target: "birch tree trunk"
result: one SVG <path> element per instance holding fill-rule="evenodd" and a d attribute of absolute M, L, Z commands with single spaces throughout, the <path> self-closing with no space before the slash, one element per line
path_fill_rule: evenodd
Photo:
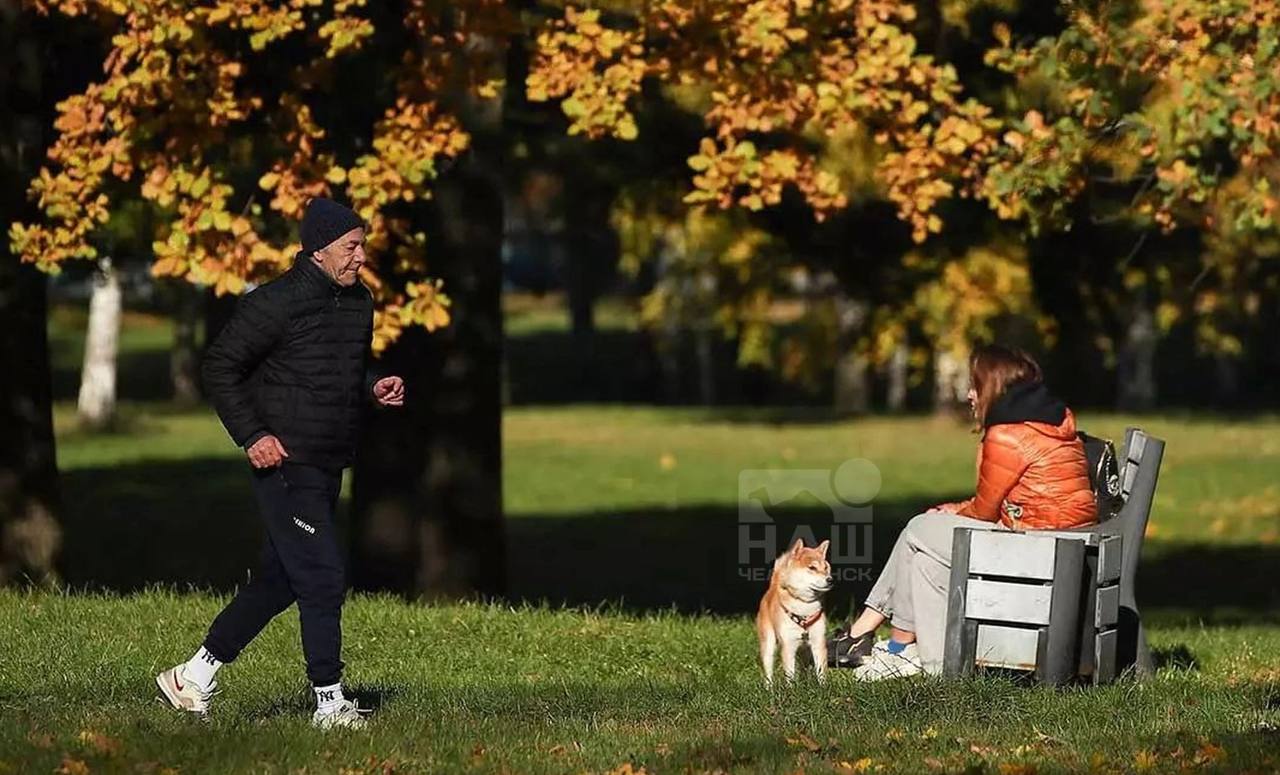
<path fill-rule="evenodd" d="M 905 343 L 900 343 L 894 350 L 886 367 L 888 384 L 887 388 L 886 401 L 887 408 L 893 412 L 902 412 L 906 407 L 909 376 L 909 349 Z"/>
<path fill-rule="evenodd" d="M 948 350 L 935 352 L 934 365 L 935 386 L 934 405 L 935 411 L 945 412 L 963 402 L 968 389 L 969 377 L 968 361 Z"/>
<path fill-rule="evenodd" d="M 78 401 L 78 417 L 87 428 L 98 429 L 108 426 L 114 418 L 116 406 L 117 358 L 122 309 L 122 296 L 118 275 L 112 266 L 110 258 L 104 258 L 99 265 L 99 272 L 95 277 L 90 306 L 88 325 Z"/>

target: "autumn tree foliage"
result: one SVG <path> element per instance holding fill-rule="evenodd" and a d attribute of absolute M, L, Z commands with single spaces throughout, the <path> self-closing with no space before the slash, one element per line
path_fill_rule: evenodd
<path fill-rule="evenodd" d="M 1055 33 L 1029 35 L 1017 26 L 1025 4 L 1009 4 L 1002 20 L 986 29 L 969 28 L 966 14 L 982 3 L 944 2 L 930 23 L 950 26 L 987 50 L 979 72 L 962 72 L 922 46 L 916 4 L 886 0 L 667 0 L 603 12 L 569 7 L 539 35 L 529 97 L 559 102 L 571 133 L 641 142 L 635 115 L 645 79 L 660 84 L 663 95 L 702 117 L 706 134 L 689 158 L 686 204 L 757 211 L 780 203 L 787 187 L 801 195 L 818 223 L 851 205 L 887 199 L 923 249 L 917 263 L 939 274 L 879 308 L 859 346 L 883 357 L 910 324 L 943 348 L 989 334 L 992 315 L 1032 314 L 1027 252 L 1006 244 L 1013 233 L 1033 242 L 1046 234 L 1118 223 L 1136 236 L 1111 259 L 1115 291 L 1099 290 L 1115 308 L 1140 287 L 1164 330 L 1184 316 L 1197 315 L 1196 337 L 1207 349 L 1238 353 L 1242 347 L 1229 325 L 1277 294 L 1274 257 L 1277 119 L 1276 3 L 1253 0 L 1151 0 L 1059 4 Z M 947 211 L 965 197 L 986 204 L 1000 244 L 940 260 L 929 245 L 946 227 Z M 1134 262 L 1148 235 L 1203 234 L 1205 246 L 1188 257 L 1168 251 Z M 718 315 L 731 333 L 759 316 L 760 292 L 724 299 Z M 740 275 L 777 269 L 776 253 L 735 260 Z"/>
<path fill-rule="evenodd" d="M 449 299 L 428 272 L 425 239 L 404 210 L 427 196 L 440 165 L 466 151 L 470 139 L 455 115 L 439 101 L 446 86 L 493 97 L 501 65 L 476 42 L 502 25 L 502 4 L 475 2 L 472 13 L 452 13 L 425 2 L 409 2 L 396 22 L 405 45 L 387 64 L 372 92 L 388 92 L 381 114 L 367 127 L 344 126 L 340 103 L 363 100 L 342 77 L 350 59 L 375 41 L 374 11 L 362 0 L 291 0 L 279 3 L 232 0 L 204 3 L 163 0 L 32 0 L 37 11 L 95 17 L 114 32 L 101 79 L 58 105 L 57 138 L 30 190 L 45 218 L 10 226 L 10 245 L 22 258 L 50 271 L 69 259 L 96 257 L 95 235 L 122 198 L 142 198 L 163 215 L 164 225 L 153 241 L 155 276 L 183 278 L 229 294 L 282 271 L 292 260 L 290 229 L 310 196 L 335 196 L 349 201 L 370 226 L 370 264 L 362 277 L 376 296 L 375 349 L 382 350 L 409 324 L 434 329 L 449 323 Z"/>
<path fill-rule="evenodd" d="M 754 210 L 780 203 L 784 186 L 795 186 L 820 219 L 849 204 L 840 169 L 826 168 L 819 148 L 859 130 L 869 131 L 884 150 L 875 174 L 919 242 L 943 227 L 935 205 L 945 197 L 977 194 L 980 164 L 994 146 L 989 107 L 961 97 L 955 69 L 918 51 L 916 41 L 902 26 L 916 17 L 912 4 L 874 0 L 723 2 L 670 2 L 649 4 L 629 29 L 605 27 L 598 11 L 569 8 L 540 35 L 534 69 L 527 81 L 530 99 L 560 99 L 571 133 L 635 140 L 638 131 L 630 103 L 644 78 L 656 78 L 705 116 L 708 132 L 691 158 L 692 188 L 684 201 L 721 207 L 739 205 Z"/>

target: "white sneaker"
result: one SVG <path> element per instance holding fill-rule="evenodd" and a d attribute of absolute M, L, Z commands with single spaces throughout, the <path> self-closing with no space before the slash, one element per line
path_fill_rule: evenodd
<path fill-rule="evenodd" d="M 198 714 L 203 718 L 207 718 L 212 697 L 218 693 L 216 679 L 206 688 L 202 688 L 185 676 L 184 664 L 180 664 L 157 675 L 155 679 L 164 699 L 176 710 Z"/>
<path fill-rule="evenodd" d="M 312 719 L 312 726 L 324 730 L 337 728 L 362 729 L 368 725 L 364 715 L 371 711 L 359 708 L 353 701 L 344 699 L 337 707 L 325 713 L 318 709 L 314 712 Z"/>
<path fill-rule="evenodd" d="M 857 680 L 874 681 L 911 676 L 924 672 L 915 642 L 909 644 L 896 654 L 890 652 L 887 647 L 888 641 L 882 641 L 873 647 L 871 655 L 853 672 Z"/>

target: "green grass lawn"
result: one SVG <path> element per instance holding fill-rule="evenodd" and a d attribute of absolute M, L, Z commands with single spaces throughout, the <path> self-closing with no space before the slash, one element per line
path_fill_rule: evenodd
<path fill-rule="evenodd" d="M 67 594 L 0 593 L 0 773 L 400 772 L 588 773 L 749 772 L 1277 772 L 1280 750 L 1280 418 L 1229 419 L 1203 415 L 1134 418 L 1085 414 L 1085 428 L 1117 439 L 1134 422 L 1169 442 L 1138 590 L 1160 669 L 1151 681 L 1052 691 L 995 678 L 854 684 L 847 671 L 771 695 L 761 687 L 749 611 L 764 587 L 736 573 L 738 475 L 751 468 L 833 469 L 852 457 L 877 466 L 882 483 L 873 504 L 877 566 L 903 521 L 922 508 L 972 491 L 975 437 L 953 421 L 922 417 L 880 418 L 834 423 L 768 410 L 687 410 L 620 407 L 515 408 L 504 417 L 506 553 L 511 599 L 490 605 L 420 605 L 356 594 L 345 611 L 347 682 L 376 713 L 368 732 L 322 734 L 311 730 L 295 613 L 287 612 L 220 678 L 224 691 L 207 726 L 179 717 L 154 700 L 153 674 L 188 655 L 255 555 L 258 533 L 241 457 L 207 409 L 180 411 L 146 401 L 125 403 L 117 433 L 90 436 L 77 431 L 72 404 L 58 404 L 56 418 L 63 482 Z M 818 503 L 797 502 L 780 515 L 780 524 L 830 529 L 830 514 Z M 126 329 L 127 349 L 161 363 L 162 333 Z M 65 369 L 74 367 L 74 342 L 55 336 Z M 832 598 L 843 609 L 866 588 L 854 583 Z M 531 330 L 545 310 L 527 310 Z"/>
<path fill-rule="evenodd" d="M 617 408 L 511 409 L 504 425 L 513 597 L 541 597 L 558 583 L 572 603 L 657 588 L 678 604 L 681 585 L 742 584 L 745 592 L 702 616 L 663 610 L 661 598 L 590 609 L 516 605 L 418 605 L 359 595 L 347 606 L 345 654 L 349 681 L 378 711 L 369 732 L 322 735 L 310 729 L 295 614 L 283 615 L 223 677 L 216 718 L 207 727 L 176 717 L 152 699 L 151 674 L 188 655 L 224 598 L 215 594 L 150 591 L 123 596 L 0 593 L 0 772 L 259 772 L 421 772 L 463 770 L 488 772 L 727 771 L 844 772 L 1275 771 L 1280 704 L 1280 644 L 1274 575 L 1258 576 L 1241 558 L 1274 563 L 1276 441 L 1280 425 L 1273 419 L 1239 422 L 1177 417 L 1144 418 L 1141 424 L 1170 441 L 1148 561 L 1164 574 L 1142 588 L 1162 669 L 1154 681 L 1052 691 L 995 679 L 855 685 L 846 672 L 772 696 L 760 687 L 752 627 L 743 609 L 761 588 L 734 578 L 705 578 L 718 541 L 731 546 L 738 470 L 754 467 L 832 467 L 849 457 L 866 457 L 881 469 L 886 518 L 893 526 L 917 507 L 971 488 L 973 437 L 955 423 L 925 418 L 875 419 L 830 425 L 778 421 L 764 414 Z M 128 544 L 144 542 L 149 512 L 171 507 L 185 526 L 235 522 L 238 541 L 256 543 L 252 519 L 232 520 L 250 506 L 237 454 L 207 411 L 170 412 L 137 403 L 126 407 L 128 433 L 89 437 L 75 432 L 71 406 L 59 406 L 60 459 L 68 480 L 69 546 L 106 568 L 152 562 Z M 174 574 L 205 561 L 194 539 L 172 548 Z M 1097 431 L 1117 436 L 1130 417 L 1086 418 Z M 581 532 L 623 545 L 564 546 Z M 601 553 L 612 559 L 611 578 L 585 558 Z M 96 524 L 91 545 L 78 545 L 74 532 Z M 1234 578 L 1203 578 L 1200 565 Z M 558 575 L 535 570 L 567 561 Z M 1214 525 L 1223 514 L 1237 520 L 1224 529 Z M 618 521 L 613 534 L 594 523 Z M 212 482 L 200 473 L 221 464 Z M 146 475 L 164 460 L 164 475 Z"/>

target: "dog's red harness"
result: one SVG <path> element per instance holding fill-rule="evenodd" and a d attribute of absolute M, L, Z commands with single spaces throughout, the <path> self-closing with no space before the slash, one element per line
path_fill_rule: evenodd
<path fill-rule="evenodd" d="M 783 610 L 793 622 L 806 631 L 812 625 L 817 622 L 823 613 L 821 607 L 813 614 L 808 617 L 803 617 L 789 610 L 783 606 Z"/>

